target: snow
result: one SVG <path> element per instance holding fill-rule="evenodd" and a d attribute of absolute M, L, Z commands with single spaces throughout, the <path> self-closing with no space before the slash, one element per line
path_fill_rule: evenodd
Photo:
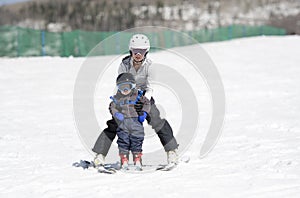
<path fill-rule="evenodd" d="M 34 58 L 0 58 L 0 88 L 1 92 L 0 131 L 0 197 L 164 197 L 278 197 L 298 198 L 300 191 L 300 125 L 299 121 L 300 113 L 300 71 L 299 62 L 300 36 L 270 37 L 261 36 L 223 42 L 202 44 L 219 70 L 225 88 L 226 98 L 226 122 L 220 139 L 211 153 L 202 159 L 198 158 L 205 131 L 211 114 L 207 90 L 201 88 L 200 108 L 202 119 L 197 136 L 185 154 L 191 157 L 189 164 L 182 164 L 172 172 L 153 172 L 142 174 L 128 174 L 120 173 L 113 175 L 96 174 L 95 170 L 84 170 L 72 167 L 72 163 L 84 159 L 93 159 L 90 154 L 81 143 L 75 126 L 73 114 L 73 92 L 76 76 L 85 58 L 38 57 Z M 102 93 L 111 92 L 109 84 L 97 87 L 103 91 L 95 94 L 101 100 L 106 97 Z M 161 102 L 167 115 L 170 115 L 170 122 L 176 126 L 174 112 Z M 151 53 L 151 59 L 161 59 L 165 52 Z M 101 127 L 109 115 L 107 111 L 103 117 L 98 117 Z M 192 84 L 202 86 L 199 79 L 191 77 Z M 188 52 L 194 50 L 191 46 L 180 49 Z M 107 106 L 95 105 L 95 109 L 107 109 Z M 116 152 L 109 155 L 115 156 Z M 178 64 L 174 59 L 174 65 Z"/>

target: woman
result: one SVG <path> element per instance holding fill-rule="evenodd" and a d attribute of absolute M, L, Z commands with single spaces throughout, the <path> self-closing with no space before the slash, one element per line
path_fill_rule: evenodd
<path fill-rule="evenodd" d="M 125 73 L 131 73 L 135 77 L 136 83 L 136 87 L 141 90 L 143 90 L 145 96 L 150 100 L 151 104 L 151 108 L 149 113 L 146 118 L 148 122 L 156 132 L 167 154 L 168 163 L 177 163 L 178 157 L 177 152 L 178 145 L 173 133 L 172 129 L 167 120 L 161 118 L 160 113 L 151 94 L 153 94 L 149 85 L 149 80 L 151 80 L 151 66 L 152 62 L 146 57 L 150 49 L 150 44 L 149 40 L 146 35 L 140 34 L 134 34 L 130 40 L 129 45 L 129 49 L 130 55 L 126 56 L 122 61 L 119 67 L 118 74 Z M 97 166 L 104 165 L 105 158 L 112 143 L 115 137 L 118 126 L 114 119 L 110 119 L 112 120 L 107 121 L 107 128 L 103 130 L 103 131 L 98 138 L 92 150 L 97 154 L 94 161 Z M 143 105 L 137 102 L 135 106 L 136 111 L 140 113 Z"/>

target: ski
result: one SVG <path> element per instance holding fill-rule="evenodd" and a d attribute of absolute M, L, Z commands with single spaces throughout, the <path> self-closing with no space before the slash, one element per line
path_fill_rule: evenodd
<path fill-rule="evenodd" d="M 158 171 L 170 171 L 174 169 L 181 163 L 188 163 L 190 161 L 190 157 L 188 156 L 184 156 L 180 158 L 177 163 L 171 163 L 163 165 L 159 165 L 156 169 Z"/>
<path fill-rule="evenodd" d="M 83 160 L 81 160 L 78 162 L 73 163 L 73 166 L 76 167 L 80 167 L 84 169 L 88 169 L 89 168 L 94 167 L 94 163 L 89 161 Z"/>
<path fill-rule="evenodd" d="M 99 167 L 94 167 L 97 169 L 98 173 L 113 174 L 117 173 L 117 170 L 113 168 L 109 167 L 101 166 L 97 166 Z"/>
<path fill-rule="evenodd" d="M 81 160 L 79 161 L 81 162 L 77 162 L 73 163 L 73 166 L 76 167 L 80 167 L 84 169 L 88 169 L 93 168 L 97 169 L 97 172 L 100 173 L 110 174 L 114 174 L 118 171 L 116 169 L 108 165 L 107 167 L 107 165 L 101 166 L 95 166 L 94 162 L 93 161 Z"/>
<path fill-rule="evenodd" d="M 170 164 L 163 165 L 159 165 L 156 169 L 156 170 L 161 171 L 170 171 L 177 167 L 177 164 L 173 163 L 168 163 Z"/>

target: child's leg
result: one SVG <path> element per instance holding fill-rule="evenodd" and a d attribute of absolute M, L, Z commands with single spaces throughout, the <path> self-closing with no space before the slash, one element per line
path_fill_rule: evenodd
<path fill-rule="evenodd" d="M 123 154 L 129 151 L 130 147 L 130 141 L 129 134 L 126 132 L 122 130 L 121 130 L 117 132 L 118 139 L 117 142 L 119 150 L 120 155 L 121 153 Z"/>
<path fill-rule="evenodd" d="M 130 141 L 128 132 L 125 131 L 120 128 L 117 131 L 118 140 L 117 141 L 118 146 L 119 150 L 119 154 L 122 168 L 125 169 L 129 168 L 128 167 L 129 150 L 130 148 Z"/>
<path fill-rule="evenodd" d="M 132 119 L 131 128 L 131 132 L 129 136 L 130 140 L 130 150 L 132 151 L 134 164 L 135 165 L 137 170 L 142 170 L 142 157 L 141 159 L 142 153 L 142 147 L 144 139 L 144 129 L 142 124 L 136 119 Z"/>
<path fill-rule="evenodd" d="M 133 118 L 131 119 L 130 132 L 129 138 L 130 140 L 130 150 L 135 153 L 141 153 L 142 151 L 142 146 L 144 139 L 144 129 L 143 125 L 139 122 L 137 118 Z"/>

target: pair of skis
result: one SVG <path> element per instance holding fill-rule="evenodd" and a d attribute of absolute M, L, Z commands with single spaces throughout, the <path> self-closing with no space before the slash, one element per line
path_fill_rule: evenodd
<path fill-rule="evenodd" d="M 109 164 L 102 166 L 96 166 L 93 161 L 81 160 L 78 162 L 73 163 L 73 166 L 78 167 L 80 167 L 84 169 L 94 168 L 97 169 L 98 173 L 110 174 L 114 174 L 118 172 L 119 171 L 126 172 L 130 172 L 134 171 L 130 169 L 130 166 L 128 170 L 124 170 L 118 167 L 115 167 Z M 170 171 L 177 167 L 179 163 L 185 162 L 183 163 L 188 163 L 190 159 L 189 157 L 183 157 L 178 160 L 178 163 L 171 163 L 163 165 L 159 165 L 155 168 L 153 168 L 153 170 L 158 171 Z M 140 171 L 136 171 L 136 170 L 133 172 L 142 172 Z"/>

